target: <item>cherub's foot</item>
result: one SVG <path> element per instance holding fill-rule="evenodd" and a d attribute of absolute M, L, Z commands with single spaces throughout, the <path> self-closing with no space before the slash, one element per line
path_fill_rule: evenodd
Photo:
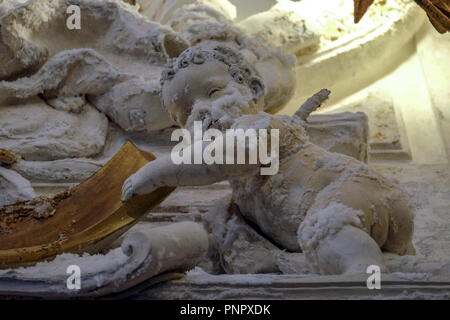
<path fill-rule="evenodd" d="M 317 246 L 313 249 L 313 252 L 307 252 L 308 257 L 313 257 L 314 263 L 321 273 L 326 274 L 363 274 L 367 273 L 367 268 L 374 265 L 380 268 L 380 272 L 386 272 L 387 268 L 385 266 L 381 250 L 375 241 L 364 231 L 352 226 L 344 226 L 340 231 L 321 240 Z"/>

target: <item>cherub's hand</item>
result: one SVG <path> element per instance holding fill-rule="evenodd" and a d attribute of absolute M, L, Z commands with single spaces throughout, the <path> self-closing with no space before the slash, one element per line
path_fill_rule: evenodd
<path fill-rule="evenodd" d="M 148 194 L 152 192 L 159 187 L 152 181 L 151 177 L 142 177 L 142 173 L 141 175 L 139 171 L 137 173 L 130 176 L 124 183 L 122 188 L 122 192 L 121 201 L 125 202 L 131 199 L 133 196 L 138 195 Z"/>

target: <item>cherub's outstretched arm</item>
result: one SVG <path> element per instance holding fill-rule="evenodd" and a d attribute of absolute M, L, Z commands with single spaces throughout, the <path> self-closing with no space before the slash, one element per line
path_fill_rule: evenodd
<path fill-rule="evenodd" d="M 322 89 L 317 93 L 310 98 L 295 112 L 294 116 L 299 117 L 301 120 L 306 121 L 307 119 L 313 111 L 317 110 L 323 103 L 325 101 L 328 99 L 331 92 L 327 89 Z"/>
<path fill-rule="evenodd" d="M 169 155 L 157 159 L 149 163 L 127 179 L 124 184 L 122 190 L 122 201 L 126 201 L 130 199 L 135 195 L 147 194 L 162 186 L 190 186 L 207 185 L 218 182 L 245 175 L 254 173 L 254 169 L 258 169 L 260 165 L 256 164 L 194 164 L 193 158 L 190 164 L 175 164 L 172 160 L 171 156 Z M 200 141 L 196 143 L 203 144 L 203 149 L 212 142 L 204 142 Z M 192 157 L 195 149 L 195 144 L 189 146 Z M 222 158 L 225 159 L 226 155 Z"/>

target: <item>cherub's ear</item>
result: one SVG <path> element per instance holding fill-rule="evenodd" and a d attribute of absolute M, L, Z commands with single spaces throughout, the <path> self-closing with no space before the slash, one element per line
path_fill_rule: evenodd
<path fill-rule="evenodd" d="M 188 43 L 185 41 L 180 37 L 172 34 L 166 34 L 163 39 L 161 45 L 164 52 L 168 58 L 175 58 L 177 57 L 184 51 L 189 47 Z"/>
<path fill-rule="evenodd" d="M 251 78 L 249 85 L 255 98 L 255 99 L 259 99 L 265 95 L 265 86 L 263 82 L 260 78 L 256 77 Z"/>

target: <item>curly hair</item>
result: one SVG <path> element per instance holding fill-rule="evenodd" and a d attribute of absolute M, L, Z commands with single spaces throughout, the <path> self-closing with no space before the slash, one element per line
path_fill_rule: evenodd
<path fill-rule="evenodd" d="M 258 98 L 264 94 L 265 88 L 257 70 L 250 64 L 246 61 L 244 57 L 240 52 L 222 44 L 209 48 L 201 44 L 189 48 L 180 54 L 178 58 L 171 59 L 166 65 L 164 69 L 160 80 L 161 86 L 168 81 L 171 81 L 179 70 L 187 67 L 193 64 L 200 65 L 212 61 L 219 61 L 228 66 L 228 71 L 232 78 L 238 83 L 247 85 L 254 93 L 256 98 Z"/>

